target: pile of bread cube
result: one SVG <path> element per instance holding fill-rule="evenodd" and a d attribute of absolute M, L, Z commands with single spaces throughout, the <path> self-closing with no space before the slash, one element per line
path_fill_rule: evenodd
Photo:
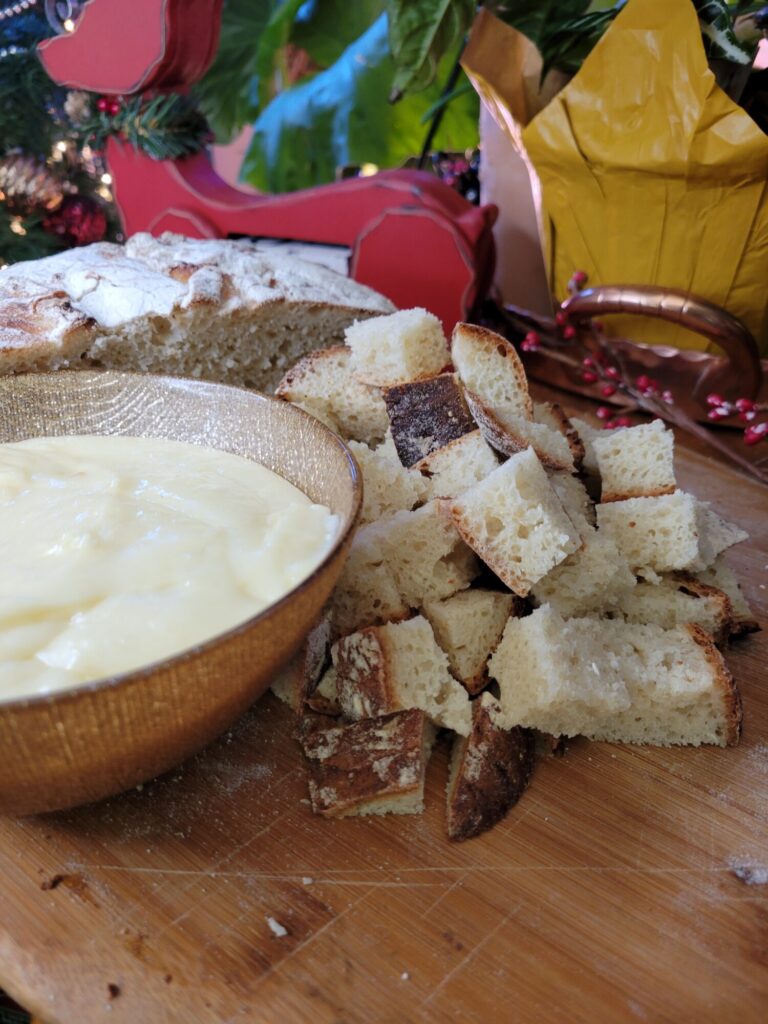
<path fill-rule="evenodd" d="M 722 552 L 747 535 L 676 484 L 672 434 L 660 420 L 608 432 L 567 416 L 558 405 L 533 403 L 521 362 L 508 340 L 480 326 L 457 324 L 449 347 L 438 319 L 421 308 L 358 322 L 346 330 L 346 345 L 308 354 L 284 377 L 276 394 L 313 414 L 348 441 L 362 472 L 365 502 L 349 557 L 328 610 L 272 689 L 300 715 L 299 734 L 309 766 L 311 799 L 315 812 L 331 816 L 422 811 L 426 764 L 438 729 L 454 736 L 447 796 L 448 835 L 456 840 L 476 835 L 502 818 L 526 787 L 537 751 L 555 749 L 563 736 L 625 743 L 733 745 L 739 740 L 741 717 L 739 692 L 719 650 L 734 636 L 758 628 Z"/>

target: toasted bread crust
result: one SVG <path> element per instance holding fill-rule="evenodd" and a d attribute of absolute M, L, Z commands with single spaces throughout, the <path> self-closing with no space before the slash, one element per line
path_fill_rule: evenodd
<path fill-rule="evenodd" d="M 600 500 L 600 504 L 605 504 L 627 500 L 639 497 L 658 497 L 666 495 L 673 494 L 677 488 L 673 485 L 661 488 L 652 488 L 634 489 L 630 491 L 622 492 L 601 491 Z"/>
<path fill-rule="evenodd" d="M 499 357 L 499 368 L 513 377 L 516 387 L 524 397 L 524 407 L 522 411 L 530 420 L 533 416 L 533 403 L 528 392 L 528 381 L 523 365 L 515 348 L 506 338 L 484 327 L 467 323 L 457 323 L 452 334 L 452 343 L 458 338 L 469 341 L 475 346 L 482 349 L 488 354 L 492 353 Z"/>
<path fill-rule="evenodd" d="M 440 448 L 477 429 L 454 373 L 444 373 L 438 375 L 389 387 L 384 392 L 384 399 L 390 421 L 394 443 L 401 461 L 405 467 L 411 467 Z"/>
<path fill-rule="evenodd" d="M 734 615 L 731 600 L 725 592 L 718 588 L 703 582 L 693 575 L 683 571 L 678 571 L 673 574 L 674 579 L 679 582 L 681 591 L 697 597 L 713 599 L 719 607 L 720 628 L 715 632 L 713 639 L 718 646 L 724 645 L 733 633 L 734 625 Z"/>
<path fill-rule="evenodd" d="M 555 457 L 538 447 L 530 440 L 514 432 L 500 422 L 493 410 L 487 406 L 477 394 L 465 389 L 466 399 L 473 416 L 487 442 L 496 450 L 504 455 L 511 456 L 532 446 L 543 466 L 551 470 L 564 471 L 571 471 L 573 467 L 564 461 Z"/>
<path fill-rule="evenodd" d="M 343 712 L 348 718 L 361 719 L 388 714 L 401 709 L 401 705 L 391 685 L 391 673 L 389 669 L 389 654 L 385 636 L 378 627 L 368 627 L 338 641 L 335 647 L 335 659 L 339 703 Z"/>
<path fill-rule="evenodd" d="M 411 709 L 348 724 L 340 723 L 321 715 L 307 715 L 300 722 L 298 734 L 309 768 L 309 788 L 313 811 L 323 816 L 334 817 L 385 812 L 416 813 L 423 809 L 424 773 L 431 746 L 432 731 L 426 715 L 421 711 Z"/>
<path fill-rule="evenodd" d="M 449 838 L 454 841 L 462 841 L 480 834 L 500 821 L 521 796 L 533 771 L 535 743 L 532 732 L 518 727 L 503 731 L 494 724 L 491 703 L 478 700 L 473 703 L 472 731 L 469 738 L 456 738 L 453 756 L 452 774 L 447 793 L 447 826 Z"/>
<path fill-rule="evenodd" d="M 687 624 L 686 628 L 694 641 L 702 648 L 715 680 L 715 684 L 722 694 L 724 716 L 726 723 L 724 738 L 726 747 L 738 745 L 741 734 L 743 712 L 741 696 L 732 675 L 711 637 L 704 629 L 696 624 Z"/>
<path fill-rule="evenodd" d="M 542 404 L 548 411 L 554 424 L 567 441 L 573 457 L 574 468 L 577 472 L 581 470 L 585 456 L 585 446 L 578 432 L 560 405 L 554 402 L 546 402 Z"/>

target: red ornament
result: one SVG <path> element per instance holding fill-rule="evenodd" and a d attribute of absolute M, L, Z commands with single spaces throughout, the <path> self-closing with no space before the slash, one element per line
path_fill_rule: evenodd
<path fill-rule="evenodd" d="M 120 112 L 121 108 L 121 104 L 120 100 L 116 99 L 110 100 L 107 108 L 109 115 L 114 117 Z"/>
<path fill-rule="evenodd" d="M 110 105 L 110 100 L 106 97 L 102 96 L 98 99 L 96 104 L 98 111 L 103 112 L 107 112 Z"/>
<path fill-rule="evenodd" d="M 63 239 L 68 246 L 86 245 L 103 239 L 107 229 L 107 220 L 104 210 L 99 202 L 90 196 L 70 195 L 65 197 L 60 206 L 44 220 L 43 225 L 46 231 Z"/>

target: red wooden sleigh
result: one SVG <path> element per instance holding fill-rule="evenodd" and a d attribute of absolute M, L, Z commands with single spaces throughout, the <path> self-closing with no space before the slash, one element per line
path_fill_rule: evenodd
<path fill-rule="evenodd" d="M 399 307 L 422 305 L 436 313 L 448 327 L 465 317 L 490 286 L 494 256 L 492 229 L 496 207 L 475 207 L 430 173 L 396 170 L 281 195 L 254 195 L 231 187 L 216 174 L 206 152 L 175 161 L 155 161 L 128 145 L 111 139 L 106 150 L 115 198 L 126 233 L 174 231 L 193 237 L 247 236 L 343 246 L 349 250 L 349 275 L 385 294 Z M 186 88 L 199 79 L 212 61 L 218 42 L 222 0 L 88 0 L 72 31 L 40 43 L 39 54 L 51 78 L 63 85 L 108 95 L 124 95 Z"/>

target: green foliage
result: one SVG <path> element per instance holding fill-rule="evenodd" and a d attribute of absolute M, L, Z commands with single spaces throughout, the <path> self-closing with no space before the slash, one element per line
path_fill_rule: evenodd
<path fill-rule="evenodd" d="M 725 0 L 693 0 L 699 17 L 705 51 L 709 59 L 719 59 L 742 65 L 751 65 L 757 52 L 758 37 L 752 42 L 747 43 L 737 37 L 734 30 L 733 16 L 740 11 L 745 11 L 748 5 L 742 4 L 729 5 Z"/>
<path fill-rule="evenodd" d="M 396 66 L 390 99 L 396 102 L 404 93 L 424 89 L 434 81 L 440 60 L 447 53 L 457 52 L 462 46 L 465 35 L 472 21 L 477 6 L 473 0 L 387 0 L 387 11 L 389 19 L 389 42 L 392 57 Z"/>
<path fill-rule="evenodd" d="M 254 124 L 254 136 L 243 166 L 243 179 L 266 191 L 287 191 L 333 180 L 338 165 L 373 162 L 385 167 L 396 166 L 420 151 L 424 138 L 423 116 L 438 100 L 441 88 L 436 84 L 393 105 L 386 101 L 396 69 L 388 46 L 386 17 L 380 17 L 362 36 L 350 45 L 329 69 L 275 97 Z M 447 108 L 434 143 L 436 148 L 460 150 L 476 144 L 477 136 L 478 101 L 474 92 L 465 91 Z M 437 76 L 440 83 L 448 78 L 454 55 L 442 61 Z"/>
<path fill-rule="evenodd" d="M 385 9 L 385 0 L 314 0 L 304 6 L 292 29 L 290 40 L 294 45 L 306 51 L 321 71 L 335 63 L 349 45 L 366 31 Z"/>
<path fill-rule="evenodd" d="M 108 137 L 119 135 L 154 159 L 176 159 L 199 151 L 210 137 L 208 124 L 194 102 L 184 95 L 167 94 L 146 101 L 139 95 L 124 101 L 118 113 L 113 115 L 98 111 L 79 128 L 80 142 L 89 142 L 95 149 L 103 149 Z"/>
<path fill-rule="evenodd" d="M 585 13 L 590 6 L 590 0 L 490 0 L 485 5 L 499 18 L 519 31 L 537 45 L 545 59 L 548 40 L 567 31 L 571 22 Z"/>
<path fill-rule="evenodd" d="M 45 20 L 33 14 L 15 18 L 3 26 L 2 47 L 18 46 L 21 52 L 0 59 L 0 155 L 18 147 L 36 155 L 47 155 L 55 138 L 56 122 L 50 113 L 64 94 L 49 79 L 37 57 L 34 46 L 47 35 Z"/>
<path fill-rule="evenodd" d="M 226 0 L 222 22 L 219 47 L 213 64 L 200 83 L 194 88 L 202 109 L 218 139 L 224 143 L 258 115 L 258 103 L 252 92 L 252 82 L 257 76 L 257 61 L 259 40 L 277 5 L 275 0 Z"/>
<path fill-rule="evenodd" d="M 46 232 L 42 226 L 43 215 L 35 213 L 21 220 L 20 224 L 25 234 L 19 234 L 11 230 L 12 219 L 2 203 L 0 206 L 0 265 L 15 262 L 40 258 L 54 253 L 66 247 L 58 236 Z"/>

